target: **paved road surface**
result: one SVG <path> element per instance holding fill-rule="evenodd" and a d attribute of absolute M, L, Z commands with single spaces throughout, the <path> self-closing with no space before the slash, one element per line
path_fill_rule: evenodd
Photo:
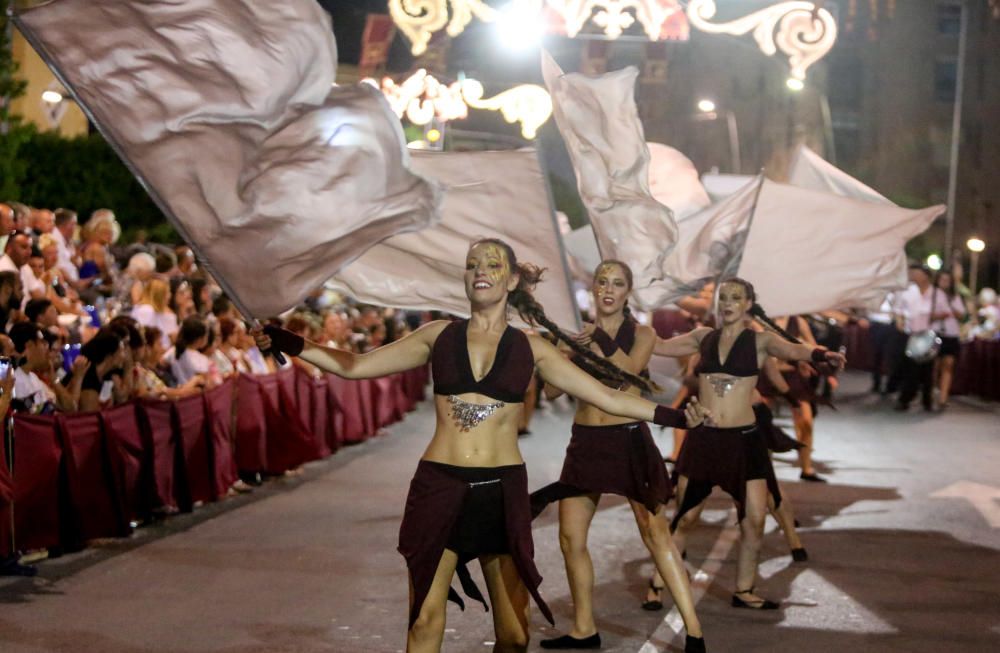
<path fill-rule="evenodd" d="M 0 653 L 396 652 L 403 649 L 407 593 L 404 563 L 394 547 L 408 481 L 434 422 L 426 404 L 384 436 L 307 467 L 303 476 L 279 480 L 254 493 L 139 532 L 131 541 L 107 543 L 79 554 L 41 563 L 38 579 L 0 579 Z M 775 464 L 796 509 L 811 562 L 792 565 L 782 539 L 770 522 L 763 552 L 761 593 L 783 603 L 782 611 L 757 613 L 728 607 L 734 572 L 734 513 L 724 497 L 713 496 L 702 527 L 688 546 L 700 612 L 711 651 L 905 653 L 1000 651 L 1000 421 L 996 407 L 959 404 L 943 415 L 893 414 L 889 402 L 861 394 L 863 379 L 848 377 L 838 412 L 824 411 L 817 424 L 817 457 L 831 484 L 803 484 L 788 461 Z M 597 573 L 599 625 L 607 651 L 649 653 L 681 650 L 680 624 L 675 612 L 647 613 L 638 608 L 650 567 L 626 503 L 613 497 L 604 499 L 589 539 Z M 533 488 L 557 478 L 572 414 L 563 404 L 540 412 L 523 444 Z M 543 590 L 561 627 L 568 627 L 571 610 L 557 538 L 556 510 L 551 509 L 537 521 L 534 533 Z M 451 605 L 445 651 L 490 651 L 491 620 L 473 605 L 464 615 Z M 533 615 L 533 652 L 539 639 L 553 634 L 536 611 Z"/>

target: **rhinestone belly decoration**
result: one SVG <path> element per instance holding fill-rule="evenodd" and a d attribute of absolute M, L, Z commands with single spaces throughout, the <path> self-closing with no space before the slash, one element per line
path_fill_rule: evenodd
<path fill-rule="evenodd" d="M 708 380 L 718 397 L 725 397 L 735 385 L 736 379 L 733 377 L 725 375 L 708 375 Z"/>
<path fill-rule="evenodd" d="M 486 404 L 482 404 L 467 402 L 454 395 L 448 395 L 448 401 L 451 405 L 451 416 L 461 432 L 467 432 L 474 428 L 505 406 L 505 402 L 500 401 Z"/>

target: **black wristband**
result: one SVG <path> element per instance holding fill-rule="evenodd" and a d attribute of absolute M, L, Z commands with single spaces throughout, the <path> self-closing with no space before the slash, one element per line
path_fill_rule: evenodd
<path fill-rule="evenodd" d="M 827 350 L 819 348 L 814 348 L 811 353 L 810 357 L 813 362 L 818 363 L 823 363 L 827 361 Z"/>
<path fill-rule="evenodd" d="M 597 326 L 591 336 L 592 341 L 597 343 L 605 357 L 611 357 L 619 348 L 617 343 L 602 329 Z"/>
<path fill-rule="evenodd" d="M 662 426 L 666 426 L 678 428 L 687 428 L 687 422 L 684 411 L 676 409 L 663 405 L 657 405 L 654 414 L 653 423 Z"/>
<path fill-rule="evenodd" d="M 271 325 L 264 326 L 264 333 L 270 337 L 273 349 L 286 353 L 292 356 L 299 356 L 303 351 L 305 344 L 304 338 L 285 329 Z"/>

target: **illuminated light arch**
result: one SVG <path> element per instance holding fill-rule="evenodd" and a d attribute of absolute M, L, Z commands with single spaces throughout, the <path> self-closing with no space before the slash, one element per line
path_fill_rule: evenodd
<path fill-rule="evenodd" d="M 711 23 L 717 11 L 715 0 L 691 0 L 687 11 L 688 19 L 693 26 L 703 31 L 716 34 L 743 35 L 751 31 L 762 52 L 772 57 L 779 49 L 788 56 L 791 76 L 799 80 L 805 80 L 807 69 L 831 50 L 836 40 L 837 32 L 836 21 L 827 9 L 817 7 L 813 2 L 802 0 L 781 2 L 738 19 L 723 23 Z"/>
<path fill-rule="evenodd" d="M 529 140 L 536 138 L 538 128 L 548 120 L 552 112 L 552 103 L 548 92 L 539 86 L 527 84 L 516 86 L 490 98 L 483 98 L 484 88 L 478 80 L 467 78 L 448 84 L 444 84 L 421 68 L 404 81 L 398 84 L 389 77 L 384 77 L 380 83 L 369 77 L 361 81 L 371 84 L 382 91 L 394 112 L 400 119 L 405 118 L 415 125 L 425 125 L 435 120 L 441 123 L 467 118 L 469 108 L 498 111 L 508 123 L 520 122 L 522 136 Z"/>

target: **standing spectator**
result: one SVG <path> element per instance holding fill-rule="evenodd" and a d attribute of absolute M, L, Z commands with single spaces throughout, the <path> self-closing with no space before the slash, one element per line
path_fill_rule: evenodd
<path fill-rule="evenodd" d="M 147 283 L 139 303 L 132 308 L 131 314 L 143 327 L 156 327 L 161 334 L 161 343 L 164 350 L 170 347 L 171 341 L 178 331 L 178 318 L 168 304 L 170 289 L 166 281 L 153 278 Z"/>
<path fill-rule="evenodd" d="M 939 289 L 932 286 L 930 271 L 921 265 L 912 265 L 909 271 L 912 284 L 903 294 L 902 301 L 906 319 L 906 332 L 911 335 L 931 328 L 933 323 L 946 317 L 951 313 L 948 309 L 949 298 Z M 906 411 L 919 390 L 925 411 L 933 411 L 933 381 L 934 361 L 918 362 L 905 355 L 901 370 L 902 386 L 896 407 L 900 411 Z"/>
<path fill-rule="evenodd" d="M 90 368 L 89 360 L 81 354 L 74 363 L 72 373 L 67 379 L 67 387 L 58 384 L 50 386 L 42 380 L 41 375 L 51 374 L 51 360 L 49 354 L 49 346 L 43 335 L 41 328 L 36 324 L 28 322 L 22 322 L 11 327 L 10 335 L 16 354 L 19 358 L 15 374 L 15 400 L 13 404 L 15 410 L 20 410 L 34 414 L 50 413 L 56 410 L 71 412 L 76 411 L 84 375 Z"/>
<path fill-rule="evenodd" d="M 74 284 L 79 281 L 79 272 L 76 261 L 77 256 L 75 236 L 78 220 L 77 213 L 68 209 L 60 208 L 55 211 L 55 227 L 51 234 L 58 244 L 58 266 L 67 280 Z"/>
<path fill-rule="evenodd" d="M 942 341 L 936 365 L 935 375 L 938 392 L 938 404 L 940 409 L 944 409 L 948 406 L 956 362 L 960 349 L 960 321 L 966 317 L 967 313 L 965 303 L 957 288 L 955 277 L 951 272 L 943 271 L 938 274 L 935 285 L 947 297 L 947 303 L 942 310 L 947 313 L 947 317 L 937 323 L 940 327 L 938 331 Z"/>

